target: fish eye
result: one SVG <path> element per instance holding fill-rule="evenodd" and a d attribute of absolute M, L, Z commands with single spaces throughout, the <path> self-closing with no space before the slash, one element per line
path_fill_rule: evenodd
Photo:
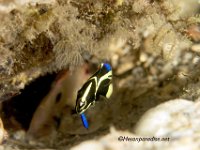
<path fill-rule="evenodd" d="M 85 105 L 85 101 L 80 101 L 80 107 L 81 107 Z"/>

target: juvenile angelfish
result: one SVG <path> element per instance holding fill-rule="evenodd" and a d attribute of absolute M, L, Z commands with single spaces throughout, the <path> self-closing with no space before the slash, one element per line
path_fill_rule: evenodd
<path fill-rule="evenodd" d="M 108 98 L 111 96 L 113 90 L 112 79 L 112 69 L 109 63 L 101 63 L 101 65 L 97 72 L 92 75 L 86 82 L 78 92 L 77 97 L 75 109 L 77 114 L 81 114 L 87 110 L 90 106 L 95 104 L 95 102 L 99 100 L 100 96 L 102 96 Z"/>

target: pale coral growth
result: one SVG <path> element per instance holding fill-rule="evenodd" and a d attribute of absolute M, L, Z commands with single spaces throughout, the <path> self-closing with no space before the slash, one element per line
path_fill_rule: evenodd
<path fill-rule="evenodd" d="M 56 0 L 42 0 L 44 1 L 36 0 L 15 0 L 15 3 L 19 5 L 31 5 L 29 4 L 34 5 L 35 5 L 39 3 L 42 4 L 52 4 L 56 3 Z"/>
<path fill-rule="evenodd" d="M 34 6 L 38 4 L 38 3 L 43 4 L 54 4 L 57 2 L 54 0 L 42 0 L 44 1 L 36 0 L 1 0 L 0 3 L 0 11 L 4 13 L 8 13 L 12 10 L 20 7 L 25 7 L 30 5 Z"/>
<path fill-rule="evenodd" d="M 161 2 L 162 10 L 163 8 L 166 12 L 167 16 L 167 18 L 172 21 L 180 20 L 180 19 L 189 17 L 197 13 L 200 6 L 197 0 L 165 0 L 165 2 L 164 0 L 162 4 Z"/>
<path fill-rule="evenodd" d="M 200 23 L 200 15 L 199 14 L 188 18 L 187 21 L 187 23 L 188 25 Z"/>
<path fill-rule="evenodd" d="M 186 38 L 176 33 L 176 31 L 171 24 L 165 23 L 166 22 L 159 17 L 161 16 L 155 15 L 153 13 L 153 18 L 144 18 L 140 20 L 145 23 L 147 21 L 152 23 L 153 24 L 141 26 L 143 27 L 141 28 L 140 26 L 140 32 L 142 32 L 145 38 L 144 45 L 145 43 L 144 47 L 147 51 L 162 55 L 164 59 L 171 59 L 178 48 L 179 49 L 184 49 L 190 46 L 191 42 Z M 157 20 L 160 20 L 160 22 L 158 21 L 157 23 Z M 154 23 L 155 21 L 156 23 L 156 24 Z M 150 29 L 150 30 L 147 29 L 151 28 Z M 143 32 L 142 30 L 143 28 Z"/>
<path fill-rule="evenodd" d="M 141 13 L 145 11 L 145 8 L 146 10 L 148 6 L 149 8 L 150 3 L 149 5 L 149 0 L 140 0 L 136 1 L 133 3 L 132 10 L 137 13 Z"/>
<path fill-rule="evenodd" d="M 54 48 L 55 53 L 56 57 L 55 55 L 55 61 L 56 67 L 60 69 L 68 67 L 65 65 L 69 65 L 76 66 L 82 62 L 83 61 L 80 53 L 77 48 L 77 50 L 75 50 L 74 51 L 73 46 L 70 46 L 69 42 L 68 41 L 68 40 L 62 40 L 64 41 L 59 41 Z M 60 55 L 61 54 L 63 55 Z"/>
<path fill-rule="evenodd" d="M 61 36 L 62 40 L 58 39 L 53 39 L 57 41 L 59 41 L 55 44 L 54 48 L 55 58 L 56 62 L 54 62 L 57 67 L 59 68 L 63 68 L 67 66 L 75 66 L 80 65 L 83 61 L 82 55 L 85 51 L 91 53 L 93 52 L 94 48 L 94 44 L 93 38 L 95 30 L 95 27 L 93 26 L 88 27 L 84 21 L 75 18 L 78 14 L 77 9 L 76 9 L 69 5 L 70 6 L 61 6 L 54 10 L 54 12 L 55 16 L 59 16 L 57 22 L 60 26 L 59 29 Z M 62 16 L 59 15 L 62 14 Z"/>
<path fill-rule="evenodd" d="M 13 72 L 12 68 L 15 62 L 13 59 L 13 57 L 14 53 L 10 51 L 9 51 L 2 46 L 0 44 L 0 53 L 1 57 L 0 62 L 0 74 L 4 74 L 9 75 L 13 74 Z"/>
<path fill-rule="evenodd" d="M 24 89 L 26 83 L 28 83 L 37 78 L 40 76 L 42 71 L 44 70 L 40 69 L 42 70 L 39 70 L 35 68 L 31 69 L 33 70 L 29 70 L 24 72 L 19 73 L 19 74 L 12 78 L 10 82 L 11 82 L 11 85 L 17 89 Z"/>

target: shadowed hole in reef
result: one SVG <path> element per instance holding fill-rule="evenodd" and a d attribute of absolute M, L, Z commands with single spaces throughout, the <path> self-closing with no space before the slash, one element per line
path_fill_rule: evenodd
<path fill-rule="evenodd" d="M 3 102 L 2 109 L 3 114 L 2 117 L 4 123 L 5 129 L 19 128 L 14 125 L 15 124 L 20 126 L 23 128 L 27 130 L 31 121 L 33 115 L 36 109 L 40 103 L 43 98 L 47 95 L 50 90 L 52 82 L 54 81 L 57 75 L 56 73 L 52 74 L 48 74 L 39 78 L 32 82 L 28 85 L 22 90 L 21 89 L 21 94 L 14 97 L 7 101 Z M 13 117 L 15 121 L 16 120 L 14 124 L 13 125 Z M 17 124 L 16 122 L 17 120 Z"/>

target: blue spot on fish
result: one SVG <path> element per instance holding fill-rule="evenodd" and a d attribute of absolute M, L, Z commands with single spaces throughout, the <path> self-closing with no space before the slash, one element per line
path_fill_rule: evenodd
<path fill-rule="evenodd" d="M 89 128 L 89 125 L 86 117 L 84 113 L 81 114 L 81 119 L 84 127 L 87 129 Z"/>
<path fill-rule="evenodd" d="M 104 66 L 108 72 L 109 71 L 112 69 L 110 65 L 111 64 L 105 63 L 104 62 Z"/>

